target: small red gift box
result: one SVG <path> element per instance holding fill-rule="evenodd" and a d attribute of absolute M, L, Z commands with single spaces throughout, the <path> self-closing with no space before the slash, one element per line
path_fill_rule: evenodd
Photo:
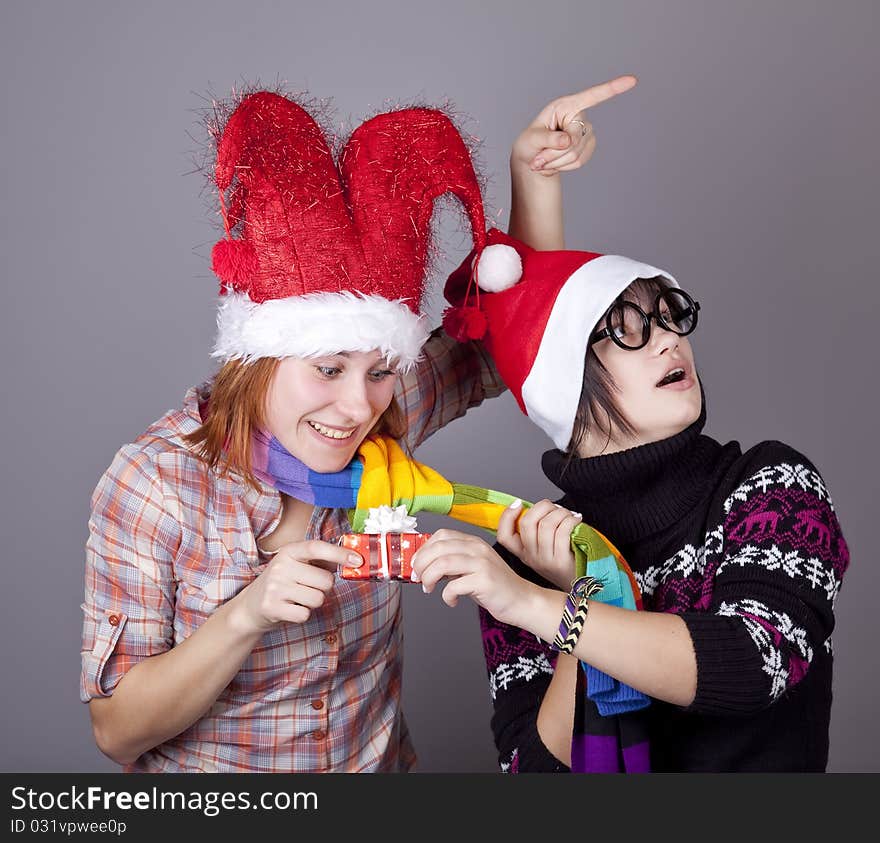
<path fill-rule="evenodd" d="M 341 545 L 361 555 L 365 560 L 363 565 L 357 568 L 349 567 L 341 567 L 341 577 L 350 580 L 392 580 L 411 581 L 413 555 L 429 539 L 431 534 L 421 533 L 404 533 L 364 534 L 344 534 L 339 541 Z"/>

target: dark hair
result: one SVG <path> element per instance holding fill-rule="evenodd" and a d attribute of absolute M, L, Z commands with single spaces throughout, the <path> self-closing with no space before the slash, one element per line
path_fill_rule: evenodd
<path fill-rule="evenodd" d="M 596 354 L 592 345 L 588 345 L 585 357 L 582 387 L 572 433 L 566 452 L 568 456 L 566 467 L 576 455 L 578 447 L 595 428 L 606 436 L 606 446 L 612 439 L 615 428 L 627 436 L 635 435 L 635 429 L 615 402 L 615 395 L 619 389 L 613 378 Z M 625 297 L 643 305 L 653 304 L 655 297 L 661 292 L 673 286 L 663 275 L 645 279 L 640 278 L 633 281 L 608 308 Z M 590 334 L 604 323 L 604 314 L 595 327 L 591 325 Z"/>

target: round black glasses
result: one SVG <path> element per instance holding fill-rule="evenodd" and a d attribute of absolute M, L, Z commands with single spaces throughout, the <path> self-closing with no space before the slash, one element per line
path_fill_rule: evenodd
<path fill-rule="evenodd" d="M 621 348 L 628 350 L 636 350 L 644 347 L 650 340 L 652 319 L 665 329 L 680 336 L 686 336 L 696 329 L 700 305 L 689 294 L 679 288 L 672 288 L 657 294 L 651 314 L 646 314 L 638 304 L 619 298 L 609 309 L 601 321 L 606 326 L 594 332 L 590 338 L 590 345 L 608 338 Z"/>

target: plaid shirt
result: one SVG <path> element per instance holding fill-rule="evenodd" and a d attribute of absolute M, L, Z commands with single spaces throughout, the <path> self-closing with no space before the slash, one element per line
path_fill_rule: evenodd
<path fill-rule="evenodd" d="M 221 605 L 253 581 L 269 560 L 258 551 L 258 541 L 274 531 L 281 517 L 281 495 L 272 487 L 253 490 L 235 476 L 224 478 L 209 469 L 181 440 L 201 424 L 198 388 L 188 390 L 183 408 L 169 412 L 118 453 L 93 494 L 87 546 L 81 685 L 81 700 L 111 695 L 125 673 L 142 659 L 165 652 L 187 638 Z M 141 755 L 126 771 L 308 772 L 409 771 L 415 766 L 415 756 L 401 709 L 402 635 L 399 583 L 359 583 L 338 578 L 333 590 L 305 624 L 283 624 L 266 633 L 206 715 L 177 736 Z M 460 345 L 438 332 L 425 346 L 424 359 L 399 384 L 397 397 L 408 419 L 407 443 L 414 448 L 441 427 L 504 388 L 485 353 L 476 344 Z M 350 529 L 345 511 L 315 508 L 306 537 L 332 542 Z"/>

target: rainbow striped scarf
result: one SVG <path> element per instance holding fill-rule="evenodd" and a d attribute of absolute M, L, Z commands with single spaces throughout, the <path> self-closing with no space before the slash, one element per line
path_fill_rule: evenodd
<path fill-rule="evenodd" d="M 346 509 L 354 532 L 362 532 L 371 508 L 404 505 L 411 516 L 423 511 L 440 514 L 496 533 L 502 512 L 516 499 L 512 495 L 472 485 L 452 483 L 433 469 L 409 457 L 395 440 L 384 436 L 370 437 L 363 441 L 353 461 L 340 472 L 325 474 L 314 472 L 293 456 L 273 437 L 261 433 L 254 437 L 253 470 L 259 478 L 294 498 L 323 507 Z M 631 610 L 642 610 L 641 594 L 633 573 L 621 554 L 605 536 L 582 522 L 572 532 L 571 545 L 576 561 L 576 576 L 588 575 L 604 583 L 604 588 L 592 599 Z M 648 706 L 649 699 L 644 695 L 584 663 L 587 682 L 587 694 L 596 704 L 601 715 L 621 714 Z M 523 500 L 523 511 L 533 505 Z"/>

